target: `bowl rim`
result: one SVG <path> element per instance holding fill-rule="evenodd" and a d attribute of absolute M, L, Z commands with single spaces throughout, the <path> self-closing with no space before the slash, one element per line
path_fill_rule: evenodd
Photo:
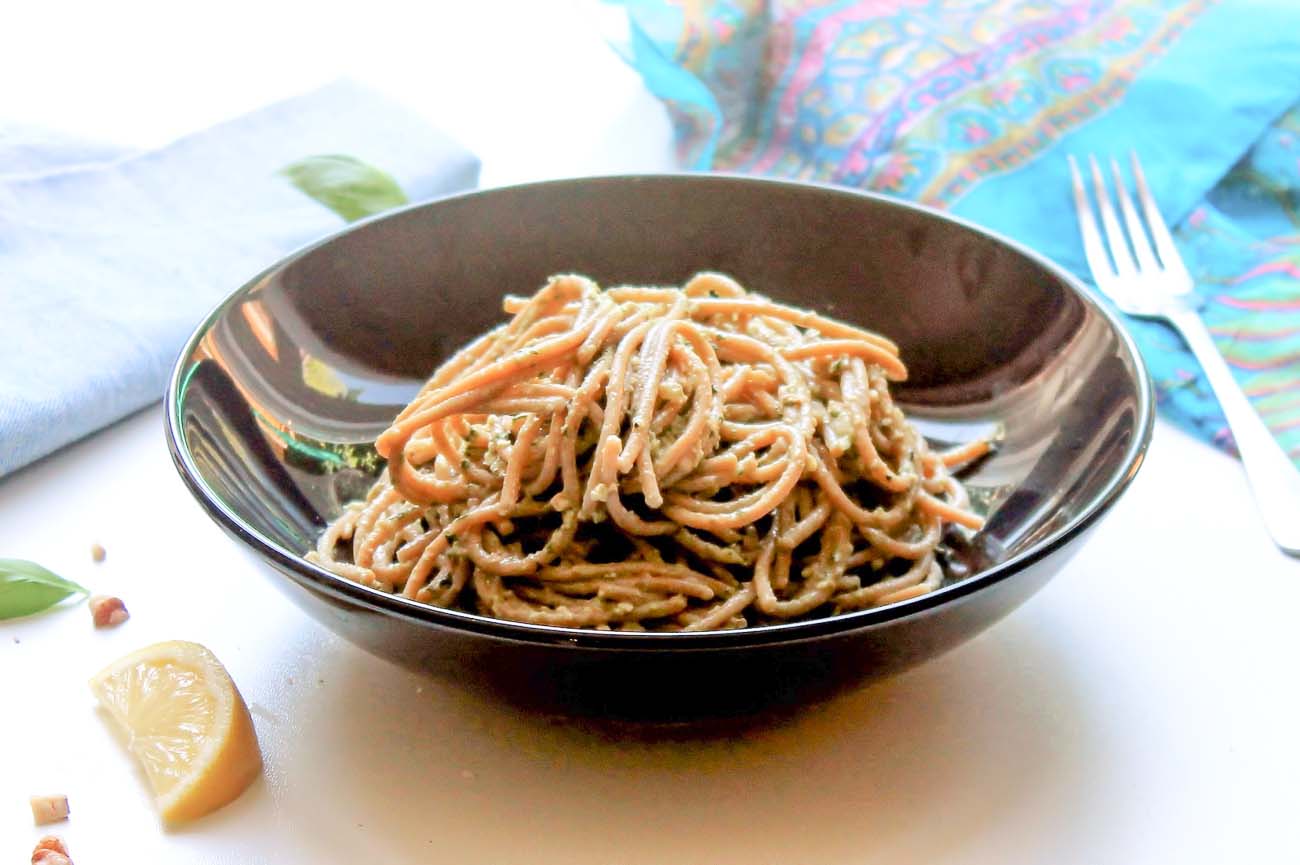
<path fill-rule="evenodd" d="M 1098 300 L 1082 281 L 1049 258 L 1000 233 L 937 208 L 878 193 L 833 184 L 721 172 L 656 172 L 562 178 L 471 190 L 419 201 L 355 221 L 276 260 L 220 301 L 191 333 L 173 366 L 164 397 L 165 436 L 172 460 L 186 487 L 213 520 L 283 574 L 319 593 L 373 611 L 400 617 L 431 629 L 443 627 L 511 641 L 610 650 L 685 650 L 750 647 L 815 639 L 870 628 L 924 613 L 990 587 L 1050 556 L 1084 533 L 1108 511 L 1136 477 L 1149 447 L 1154 423 L 1154 397 L 1152 381 L 1134 341 L 1117 315 Z M 962 227 L 1015 252 L 1057 278 L 1108 324 L 1132 362 L 1137 378 L 1137 429 L 1113 478 L 1076 517 L 1021 552 L 990 568 L 913 599 L 824 618 L 724 631 L 680 632 L 637 632 L 599 631 L 507 621 L 456 609 L 437 607 L 361 585 L 311 563 L 259 532 L 228 507 L 203 479 L 185 443 L 180 414 L 182 392 L 197 345 L 228 310 L 267 279 L 320 247 L 372 224 L 453 202 L 529 189 L 605 183 L 691 183 L 706 181 L 746 185 L 761 184 L 871 200 L 887 207 L 912 211 Z"/>

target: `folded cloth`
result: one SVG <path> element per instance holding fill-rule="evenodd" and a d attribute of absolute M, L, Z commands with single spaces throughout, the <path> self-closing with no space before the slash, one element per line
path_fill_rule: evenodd
<path fill-rule="evenodd" d="M 33 127 L 0 124 L 0 181 L 62 169 L 85 168 L 118 160 L 131 155 L 131 151 L 109 143 L 90 141 L 73 137 L 51 130 Z"/>
<path fill-rule="evenodd" d="M 1180 224 L 1177 236 L 1206 301 L 1204 314 L 1231 365 L 1274 432 L 1294 456 L 1300 456 L 1300 282 L 1300 226 L 1294 219 L 1300 191 L 1297 167 L 1300 110 L 1277 119 L 1300 99 L 1300 4 L 1290 0 L 994 0 L 706 0 L 686 5 L 659 0 L 611 0 L 629 8 L 627 57 L 674 115 L 680 157 L 687 168 L 769 173 L 868 188 L 947 208 L 1032 246 L 1088 279 L 1069 196 L 1068 153 L 1123 156 L 1136 149 L 1167 219 Z M 1163 325 L 1132 320 L 1132 329 L 1157 383 L 1161 408 L 1170 419 L 1225 446 L 1232 445 L 1220 412 L 1191 355 Z"/>
<path fill-rule="evenodd" d="M 1176 239 L 1206 303 L 1201 312 L 1217 343 L 1257 410 L 1293 458 L 1300 458 L 1300 109 L 1299 105 L 1280 118 L 1206 197 L 1198 202 L 1176 230 Z M 1216 401 L 1187 351 L 1167 332 L 1143 321 L 1133 327 L 1144 328 L 1142 341 L 1162 405 L 1185 426 L 1228 448 L 1232 440 Z"/>
<path fill-rule="evenodd" d="M 294 188 L 278 171 L 293 161 L 316 154 L 347 154 L 389 172 L 414 200 L 468 188 L 477 183 L 478 163 L 473 155 L 405 109 L 351 82 L 339 82 L 190 136 L 157 151 L 123 156 L 102 145 L 77 146 L 45 135 L 36 144 L 16 131 L 0 132 L 0 476 L 160 398 L 172 362 L 191 331 L 221 298 L 289 251 L 342 226 L 341 219 Z"/>

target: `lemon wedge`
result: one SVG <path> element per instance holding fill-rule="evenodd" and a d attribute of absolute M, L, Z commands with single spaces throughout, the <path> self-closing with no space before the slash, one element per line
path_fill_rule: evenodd
<path fill-rule="evenodd" d="M 95 696 L 127 736 L 127 746 L 140 763 L 152 787 L 160 814 L 169 824 L 200 818 L 237 798 L 258 776 L 263 763 L 248 708 L 225 668 L 207 648 L 193 642 L 171 641 L 151 645 L 117 660 L 91 679 L 90 686 Z"/>

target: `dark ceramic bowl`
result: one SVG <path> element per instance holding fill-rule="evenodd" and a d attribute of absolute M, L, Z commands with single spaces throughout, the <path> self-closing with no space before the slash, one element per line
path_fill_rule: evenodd
<path fill-rule="evenodd" d="M 959 644 L 1007 614 L 1056 573 L 1134 477 L 1149 440 L 1153 414 L 1149 381 L 1124 329 L 1070 275 L 1021 247 L 939 213 L 890 199 L 837 188 L 717 175 L 673 175 L 560 181 L 467 194 L 409 208 L 359 224 L 285 259 L 234 293 L 201 326 L 181 354 L 166 397 L 167 439 L 179 473 L 211 518 L 268 564 L 277 583 L 322 623 L 375 654 L 551 711 L 662 720 L 734 715 L 802 704 L 863 680 L 897 672 Z M 929 438 L 957 442 L 994 423 L 1005 429 L 1002 447 L 966 480 L 988 523 L 964 555 L 972 574 L 915 600 L 827 619 L 737 631 L 690 634 L 596 632 L 517 624 L 421 605 L 357 585 L 303 561 L 324 523 L 365 490 L 380 467 L 370 443 L 444 356 L 501 319 L 500 298 L 507 292 L 530 294 L 553 272 L 576 271 L 608 283 L 677 284 L 706 268 L 730 273 L 753 290 L 875 329 L 898 341 L 912 376 L 897 394 Z"/>

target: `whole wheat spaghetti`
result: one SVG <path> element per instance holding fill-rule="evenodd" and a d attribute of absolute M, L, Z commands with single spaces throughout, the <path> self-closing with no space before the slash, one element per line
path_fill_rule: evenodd
<path fill-rule="evenodd" d="M 727 276 L 706 272 L 679 288 L 600 287 L 582 276 L 557 276 L 530 298 L 507 297 L 504 307 L 513 318 L 448 358 L 375 443 L 388 465 L 363 502 L 353 503 L 325 530 L 309 559 L 350 580 L 437 606 L 455 606 L 514 621 L 576 628 L 695 631 L 753 626 L 889 604 L 931 592 L 944 578 L 937 550 L 950 524 L 976 530 L 981 524 L 949 469 L 984 455 L 989 445 L 980 441 L 944 455 L 931 452 L 891 399 L 888 383 L 907 377 L 895 344 L 877 334 L 751 294 Z"/>

